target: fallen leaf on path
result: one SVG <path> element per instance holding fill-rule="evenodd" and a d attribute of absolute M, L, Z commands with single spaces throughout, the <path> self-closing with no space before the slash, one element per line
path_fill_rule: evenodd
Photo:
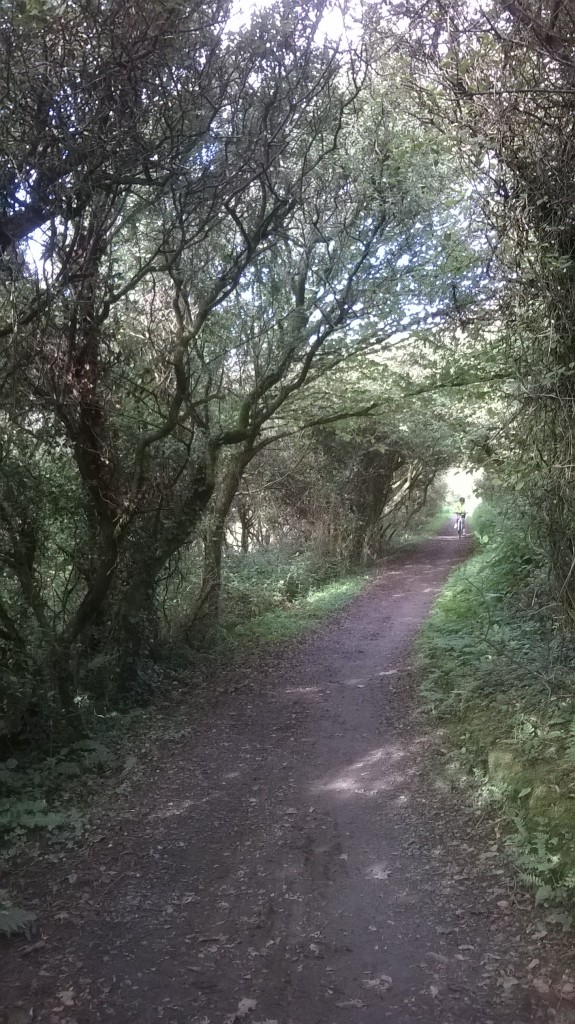
<path fill-rule="evenodd" d="M 367 988 L 381 995 L 387 991 L 392 987 L 393 982 L 391 977 L 386 975 L 381 975 L 380 977 L 373 979 L 366 979 L 363 984 Z"/>
<path fill-rule="evenodd" d="M 369 869 L 367 873 L 369 877 L 379 880 L 388 880 L 390 875 L 390 871 L 379 865 Z"/>
<path fill-rule="evenodd" d="M 429 990 L 431 994 L 434 999 L 437 998 L 437 997 L 439 993 L 439 989 L 437 985 L 432 984 L 431 986 L 430 984 Z"/>
<path fill-rule="evenodd" d="M 135 768 L 138 763 L 138 758 L 134 755 L 130 755 L 125 759 L 123 770 L 120 775 L 120 779 L 124 777 L 128 774 Z"/>
<path fill-rule="evenodd" d="M 352 1007 L 360 1008 L 364 1008 L 365 1004 L 362 1000 L 358 999 L 351 999 L 344 1001 L 336 1002 L 336 1006 L 339 1008 L 354 1008 Z"/>
<path fill-rule="evenodd" d="M 238 1007 L 235 1014 L 236 1018 L 241 1018 L 245 1017 L 248 1013 L 254 1011 L 257 1005 L 257 1001 L 253 999 L 247 998 L 243 998 L 238 1002 Z"/>
<path fill-rule="evenodd" d="M 514 986 L 519 985 L 519 980 L 512 976 L 504 976 L 499 979 L 499 983 L 506 993 L 510 992 Z"/>
<path fill-rule="evenodd" d="M 427 952 L 427 957 L 441 964 L 446 965 L 449 963 L 449 958 L 442 954 L 432 951 Z"/>
<path fill-rule="evenodd" d="M 74 1005 L 74 994 L 72 989 L 68 990 L 57 993 L 57 998 L 61 1001 L 64 1006 L 69 1007 Z"/>
<path fill-rule="evenodd" d="M 40 950 L 46 947 L 46 940 L 40 940 L 36 942 L 23 947 L 21 951 L 22 955 L 27 955 Z"/>

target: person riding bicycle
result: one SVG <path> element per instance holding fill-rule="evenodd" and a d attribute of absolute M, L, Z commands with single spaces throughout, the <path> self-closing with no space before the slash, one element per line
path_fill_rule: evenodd
<path fill-rule="evenodd" d="M 465 531 L 465 523 L 466 513 L 465 504 L 465 500 L 462 496 L 458 502 L 455 508 L 456 521 L 455 525 L 455 529 L 458 529 L 460 520 L 461 522 L 462 533 Z"/>

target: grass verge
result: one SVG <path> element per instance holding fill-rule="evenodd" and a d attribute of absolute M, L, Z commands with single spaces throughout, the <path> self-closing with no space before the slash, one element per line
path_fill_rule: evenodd
<path fill-rule="evenodd" d="M 284 602 L 280 607 L 264 610 L 249 619 L 241 619 L 228 627 L 222 625 L 218 632 L 218 645 L 227 647 L 266 646 L 291 640 L 309 631 L 326 618 L 347 604 L 364 588 L 369 576 L 365 574 L 355 574 L 331 581 L 320 587 L 314 588 L 290 602 Z"/>
<path fill-rule="evenodd" d="M 575 907 L 575 698 L 573 691 L 575 652 L 573 641 L 561 633 L 552 619 L 506 593 L 502 587 L 502 563 L 499 552 L 486 549 L 454 573 L 438 600 L 417 644 L 423 704 L 449 735 L 451 751 L 449 773 L 455 780 L 473 787 L 478 801 L 497 809 L 502 818 L 507 845 L 524 880 L 535 888 L 537 902 L 546 907 L 547 918 L 571 926 Z"/>
<path fill-rule="evenodd" d="M 402 547 L 428 539 L 436 535 L 446 522 L 453 519 L 453 512 L 451 508 L 446 505 L 440 509 L 429 519 L 424 519 L 408 527 L 406 531 L 402 534 L 398 542 L 398 546 Z"/>

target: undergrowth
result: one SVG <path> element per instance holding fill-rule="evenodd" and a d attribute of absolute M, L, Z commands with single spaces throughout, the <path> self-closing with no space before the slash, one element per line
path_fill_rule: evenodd
<path fill-rule="evenodd" d="M 229 553 L 224 562 L 220 624 L 212 638 L 215 648 L 276 643 L 291 639 L 303 633 L 343 606 L 363 589 L 369 576 L 366 572 L 345 573 L 340 560 L 322 557 L 311 547 L 295 548 L 287 544 L 278 544 L 246 554 Z M 431 517 L 423 511 L 411 521 L 408 528 L 397 532 L 390 545 L 390 550 L 419 541 L 437 532 L 450 512 L 447 508 L 441 508 Z"/>
<path fill-rule="evenodd" d="M 68 747 L 61 749 L 57 755 L 37 761 L 14 757 L 0 763 L 0 836 L 2 843 L 1 851 L 4 857 L 16 855 L 31 832 L 41 829 L 50 833 L 63 832 L 76 834 L 82 829 L 82 818 L 76 807 L 78 786 L 85 787 L 86 773 L 102 773 L 113 766 L 116 759 L 110 748 L 99 739 L 82 739 Z M 55 797 L 59 806 L 56 811 L 52 805 Z"/>
<path fill-rule="evenodd" d="M 472 523 L 481 542 L 479 554 L 455 572 L 439 598 L 418 642 L 424 704 L 450 735 L 453 751 L 450 769 L 454 776 L 472 783 L 480 800 L 500 809 L 506 823 L 506 841 L 524 880 L 535 888 L 537 901 L 548 907 L 548 917 L 571 925 L 575 907 L 575 645 L 554 614 L 538 545 L 522 531 L 520 517 L 511 522 L 509 509 L 497 511 L 481 506 Z"/>
<path fill-rule="evenodd" d="M 67 849 L 82 835 L 86 825 L 85 811 L 105 776 L 117 776 L 130 760 L 125 754 L 131 724 L 147 717 L 145 712 L 134 712 L 129 715 L 117 715 L 102 721 L 100 732 L 59 749 L 49 757 L 40 758 L 16 751 L 14 756 L 0 763 L 0 871 L 10 866 L 36 837 L 41 836 L 56 858 L 65 858 Z M 238 647 L 258 647 L 289 640 L 305 632 L 349 601 L 365 584 L 366 574 L 335 578 L 336 566 L 317 567 L 310 557 L 291 555 L 288 560 L 285 550 L 260 552 L 258 557 L 246 557 L 226 576 L 221 623 L 213 637 L 212 652 L 217 658 Z M 0 889 L 0 935 L 27 932 L 33 923 L 34 915 L 14 903 L 6 890 Z"/>
<path fill-rule="evenodd" d="M 408 545 L 436 535 L 444 524 L 452 515 L 452 508 L 446 504 L 441 507 L 434 513 L 432 517 L 422 515 L 414 517 L 408 524 L 404 530 L 397 539 L 396 546 Z"/>
<path fill-rule="evenodd" d="M 214 637 L 215 648 L 242 646 L 262 646 L 287 641 L 307 631 L 351 600 L 365 585 L 367 577 L 365 573 L 342 575 L 337 563 L 319 563 L 306 551 L 288 554 L 277 550 L 261 551 L 253 556 L 244 556 L 243 564 L 228 565 L 223 588 L 221 621 Z"/>
<path fill-rule="evenodd" d="M 0 763 L 0 873 L 4 874 L 18 859 L 25 849 L 41 838 L 43 848 L 52 862 L 65 861 L 68 851 L 84 835 L 87 823 L 86 811 L 102 784 L 103 775 L 118 776 L 119 771 L 126 771 L 136 759 L 125 754 L 127 732 L 142 718 L 141 712 L 116 717 L 114 723 L 106 722 L 102 727 L 102 735 L 83 738 L 47 757 L 41 758 L 22 751 Z M 0 888 L 0 935 L 28 933 L 35 920 L 35 915 L 15 904 L 7 890 Z"/>
<path fill-rule="evenodd" d="M 217 660 L 237 648 L 261 648 L 296 638 L 342 607 L 363 589 L 369 576 L 366 572 L 342 575 L 342 564 L 319 558 L 310 550 L 277 545 L 248 554 L 227 554 L 223 581 L 220 622 L 211 635 L 211 655 Z M 126 761 L 127 734 L 132 719 L 146 721 L 146 712 L 135 712 L 127 716 L 117 715 L 103 719 L 97 732 L 40 759 L 17 753 L 0 764 L 0 869 L 12 863 L 35 836 L 42 835 L 57 857 L 65 857 L 67 845 L 74 843 L 86 827 L 84 814 L 104 776 L 116 776 Z M 29 928 L 34 915 L 13 904 L 6 890 L 0 890 L 0 933 L 15 933 Z M 195 665 L 209 654 L 192 652 Z"/>

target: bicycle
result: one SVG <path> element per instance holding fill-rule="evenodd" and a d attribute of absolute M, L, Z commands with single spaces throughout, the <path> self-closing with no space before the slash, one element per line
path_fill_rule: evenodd
<path fill-rule="evenodd" d="M 465 534 L 465 514 L 458 513 L 456 526 L 458 538 L 461 539 Z"/>

